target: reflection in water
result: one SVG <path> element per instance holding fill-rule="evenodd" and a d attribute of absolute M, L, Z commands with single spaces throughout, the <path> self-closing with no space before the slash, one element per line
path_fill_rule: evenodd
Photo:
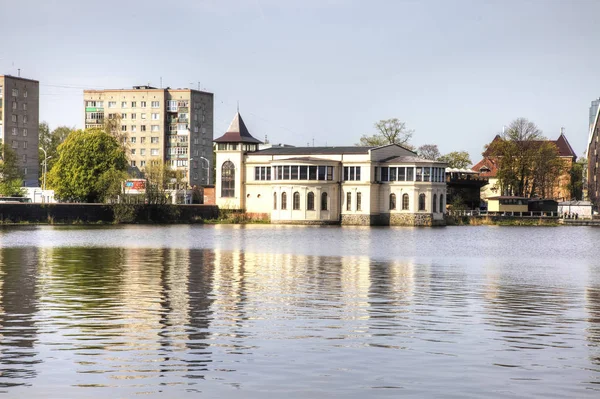
<path fill-rule="evenodd" d="M 31 384 L 33 379 L 36 375 L 35 364 L 40 362 L 35 349 L 35 343 L 37 339 L 37 327 L 34 318 L 37 308 L 36 294 L 38 273 L 37 268 L 37 248 L 20 249 L 10 248 L 2 248 L 0 254 L 0 388 L 23 384 Z"/>
<path fill-rule="evenodd" d="M 213 249 L 60 247 L 56 248 L 7 248 L 0 250 L 0 384 L 4 393 L 21 385 L 40 386 L 40 396 L 82 397 L 131 396 L 138 394 L 175 397 L 193 396 L 200 392 L 212 396 L 226 396 L 241 389 L 245 397 L 283 396 L 308 397 L 343 395 L 352 397 L 397 396 L 398 390 L 418 396 L 438 396 L 451 387 L 457 392 L 477 392 L 485 396 L 501 396 L 510 390 L 533 396 L 539 392 L 524 383 L 538 380 L 550 387 L 548 392 L 581 397 L 597 389 L 600 333 L 600 290 L 591 285 L 584 294 L 573 287 L 536 280 L 533 275 L 515 277 L 504 264 L 452 264 L 423 258 L 383 261 L 364 256 L 322 256 Z"/>

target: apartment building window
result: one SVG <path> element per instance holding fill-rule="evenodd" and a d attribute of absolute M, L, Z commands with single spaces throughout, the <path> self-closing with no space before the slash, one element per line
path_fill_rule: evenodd
<path fill-rule="evenodd" d="M 27 154 L 23 154 L 22 157 L 22 159 L 23 163 L 27 163 Z"/>
<path fill-rule="evenodd" d="M 151 155 L 153 156 L 157 156 L 159 152 L 158 149 L 151 149 Z"/>
<path fill-rule="evenodd" d="M 146 101 L 141 101 L 141 108 L 146 108 L 147 104 Z"/>
<path fill-rule="evenodd" d="M 160 130 L 160 126 L 158 125 L 152 125 L 151 127 L 151 131 L 154 132 L 158 132 Z"/>
<path fill-rule="evenodd" d="M 125 113 L 121 113 L 121 119 L 127 119 L 127 114 Z"/>
<path fill-rule="evenodd" d="M 346 199 L 346 211 L 351 211 L 351 199 L 352 195 L 351 192 L 347 192 Z"/>
<path fill-rule="evenodd" d="M 18 141 L 16 140 L 12 140 L 12 148 L 18 148 Z"/>
<path fill-rule="evenodd" d="M 135 155 L 136 153 L 136 149 L 131 149 L 131 155 Z"/>
<path fill-rule="evenodd" d="M 29 116 L 25 115 L 23 117 L 23 123 L 28 123 L 28 117 Z"/>
<path fill-rule="evenodd" d="M 12 89 L 12 97 L 18 97 L 18 93 L 19 93 L 18 89 Z"/>
<path fill-rule="evenodd" d="M 134 120 L 136 119 L 136 114 L 134 113 L 131 114 L 131 119 Z"/>
<path fill-rule="evenodd" d="M 159 137 L 151 137 L 151 142 L 152 144 L 156 144 L 159 143 Z"/>
<path fill-rule="evenodd" d="M 15 114 L 14 113 L 11 117 L 12 122 L 16 123 L 17 121 L 17 115 Z"/>
<path fill-rule="evenodd" d="M 134 160 L 131 161 L 131 166 L 134 167 L 136 167 L 136 161 Z"/>
<path fill-rule="evenodd" d="M 409 210 L 409 195 L 405 193 L 402 197 L 402 210 Z"/>
<path fill-rule="evenodd" d="M 141 137 L 140 139 L 140 143 L 143 144 L 146 142 L 146 137 Z"/>
<path fill-rule="evenodd" d="M 361 211 L 362 209 L 362 194 L 361 192 L 357 192 L 356 197 L 356 209 L 357 211 Z"/>
<path fill-rule="evenodd" d="M 145 167 L 146 163 L 146 161 L 142 160 L 140 163 L 141 168 L 142 167 Z"/>
<path fill-rule="evenodd" d="M 307 210 L 315 210 L 314 203 L 314 201 L 315 197 L 313 192 L 309 192 L 307 195 Z"/>
<path fill-rule="evenodd" d="M 195 145 L 199 144 L 199 138 L 197 137 L 195 137 L 193 141 L 193 142 Z"/>
<path fill-rule="evenodd" d="M 17 109 L 17 102 L 13 101 L 12 104 L 12 109 L 15 110 Z"/>
<path fill-rule="evenodd" d="M 108 104 L 108 108 L 115 108 L 116 106 L 116 102 L 114 101 L 109 101 Z"/>
<path fill-rule="evenodd" d="M 140 149 L 140 155 L 145 156 L 146 154 L 146 149 Z"/>
<path fill-rule="evenodd" d="M 121 125 L 121 131 L 127 131 L 127 126 L 125 125 Z"/>
<path fill-rule="evenodd" d="M 152 101 L 151 103 L 151 107 L 154 108 L 159 108 L 159 101 Z"/>
<path fill-rule="evenodd" d="M 12 135 L 16 135 L 18 134 L 18 130 L 15 126 L 15 128 L 12 128 Z"/>
<path fill-rule="evenodd" d="M 28 134 L 28 130 L 29 129 L 25 128 L 23 130 L 23 136 L 27 136 Z"/>
<path fill-rule="evenodd" d="M 159 113 L 152 113 L 151 115 L 151 119 L 154 120 L 159 120 Z"/>
<path fill-rule="evenodd" d="M 25 91 L 23 96 L 25 97 L 23 98 L 27 98 L 28 97 L 28 93 L 29 92 Z"/>
<path fill-rule="evenodd" d="M 199 155 L 199 150 L 197 149 L 194 150 L 194 155 L 197 156 Z M 204 153 L 203 154 L 204 156 Z"/>
<path fill-rule="evenodd" d="M 127 108 L 127 103 L 128 102 L 125 101 L 121 102 L 121 108 Z"/>
<path fill-rule="evenodd" d="M 203 128 L 201 129 L 203 134 L 207 133 L 206 132 L 206 128 L 205 127 L 201 127 Z"/>
<path fill-rule="evenodd" d="M 26 149 L 28 148 L 28 143 L 27 141 L 23 141 L 23 148 Z"/>
<path fill-rule="evenodd" d="M 27 103 L 23 103 L 23 108 L 22 106 L 23 110 L 27 110 Z"/>
<path fill-rule="evenodd" d="M 143 132 L 147 131 L 146 130 L 146 125 L 141 125 L 140 128 L 142 129 L 139 129 Z"/>
<path fill-rule="evenodd" d="M 146 113 L 141 113 L 141 119 L 146 119 Z"/>
<path fill-rule="evenodd" d="M 131 107 L 134 108 L 136 108 L 137 104 L 135 101 L 132 101 L 131 103 Z"/>
<path fill-rule="evenodd" d="M 135 125 L 131 125 L 131 132 L 136 132 L 137 130 L 137 126 Z"/>
<path fill-rule="evenodd" d="M 131 137 L 130 139 L 131 143 L 136 143 L 136 137 Z"/>

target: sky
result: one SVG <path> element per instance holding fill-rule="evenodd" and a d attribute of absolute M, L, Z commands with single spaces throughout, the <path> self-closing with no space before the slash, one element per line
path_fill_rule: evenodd
<path fill-rule="evenodd" d="M 557 139 L 561 126 L 577 155 L 583 155 L 587 144 L 590 102 L 600 96 L 600 0 L 587 0 L 359 1 L 327 0 L 191 0 L 163 1 L 0 0 L 0 74 L 18 75 L 40 81 L 40 121 L 47 121 L 52 129 L 61 125 L 83 128 L 83 89 L 126 88 L 137 85 L 165 86 L 199 88 L 214 93 L 215 139 L 225 132 L 238 107 L 251 133 L 258 139 L 294 145 L 337 146 L 354 145 L 362 135 L 376 133 L 372 125 L 380 119 L 398 118 L 414 131 L 411 145 L 437 144 L 441 152 L 468 150 L 474 163 L 480 160 L 484 145 L 514 119 L 522 116 L 536 123 L 548 138 Z"/>

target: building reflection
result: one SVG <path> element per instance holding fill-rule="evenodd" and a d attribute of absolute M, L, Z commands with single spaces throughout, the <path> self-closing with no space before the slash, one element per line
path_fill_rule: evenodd
<path fill-rule="evenodd" d="M 596 366 L 600 366 L 600 286 L 587 287 L 585 292 L 586 304 L 586 309 L 588 313 L 586 333 L 591 353 L 590 355 L 590 359 Z M 600 377 L 595 380 L 599 381 Z"/>
<path fill-rule="evenodd" d="M 16 385 L 31 385 L 30 380 L 37 375 L 35 365 L 40 362 L 35 346 L 38 336 L 38 329 L 34 321 L 37 310 L 37 280 L 38 248 L 2 248 L 0 254 L 0 389 Z"/>

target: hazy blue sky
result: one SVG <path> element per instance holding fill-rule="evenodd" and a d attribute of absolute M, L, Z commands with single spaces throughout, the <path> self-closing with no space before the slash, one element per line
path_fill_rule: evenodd
<path fill-rule="evenodd" d="M 397 116 L 415 131 L 412 144 L 435 143 L 444 152 L 467 149 L 476 163 L 485 144 L 512 119 L 523 116 L 535 121 L 549 139 L 558 137 L 561 125 L 578 155 L 585 151 L 588 129 L 588 106 L 600 93 L 600 0 L 542 1 L 452 1 L 232 0 L 162 1 L 0 0 L 0 74 L 16 74 L 19 67 L 23 76 L 41 81 L 40 118 L 54 127 L 67 124 L 82 127 L 83 112 L 82 88 L 123 88 L 146 83 L 175 87 L 199 87 L 215 93 L 215 138 L 223 134 L 236 110 L 236 101 L 252 134 L 257 138 L 296 145 L 348 145 L 356 144 L 361 134 L 372 132 L 373 122 Z"/>

